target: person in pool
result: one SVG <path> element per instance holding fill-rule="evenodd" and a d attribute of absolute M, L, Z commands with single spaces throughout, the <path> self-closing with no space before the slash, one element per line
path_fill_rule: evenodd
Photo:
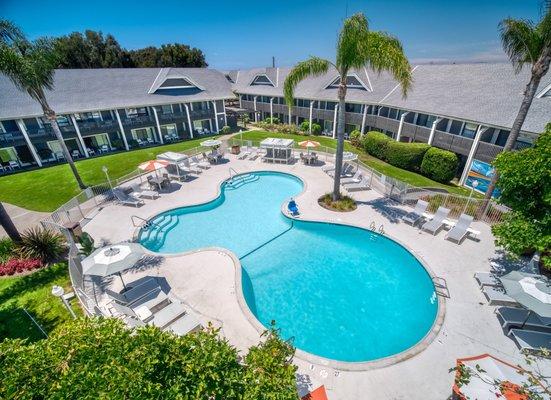
<path fill-rule="evenodd" d="M 294 216 L 299 214 L 298 206 L 297 205 L 293 198 L 291 198 L 288 204 L 288 209 L 291 213 Z"/>

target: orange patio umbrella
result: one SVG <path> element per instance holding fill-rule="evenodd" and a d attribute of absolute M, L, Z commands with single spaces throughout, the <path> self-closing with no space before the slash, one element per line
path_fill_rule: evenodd
<path fill-rule="evenodd" d="M 304 141 L 302 141 L 298 143 L 299 146 L 304 147 L 308 149 L 308 153 L 310 150 L 310 148 L 312 148 L 320 146 L 320 143 L 316 141 L 308 140 Z"/>
<path fill-rule="evenodd" d="M 164 168 L 169 164 L 169 162 L 164 160 L 150 160 L 140 164 L 138 167 L 141 170 L 149 172 L 155 171 L 159 169 Z"/>
<path fill-rule="evenodd" d="M 326 395 L 325 387 L 322 385 L 317 388 L 311 392 L 302 397 L 301 400 L 328 400 L 327 393 Z"/>

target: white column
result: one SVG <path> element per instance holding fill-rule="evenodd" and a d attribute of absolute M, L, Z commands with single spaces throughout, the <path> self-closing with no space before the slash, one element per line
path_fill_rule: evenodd
<path fill-rule="evenodd" d="M 273 124 L 273 97 L 271 97 L 270 100 L 270 117 Z"/>
<path fill-rule="evenodd" d="M 291 124 L 292 124 L 292 107 L 288 107 L 288 115 L 289 119 L 288 123 Z"/>
<path fill-rule="evenodd" d="M 157 129 L 159 134 L 160 142 L 162 144 L 164 144 L 164 142 L 160 124 L 158 116 L 157 110 L 154 106 L 150 108 L 154 109 L 153 110 L 154 117 L 156 122 Z"/>
<path fill-rule="evenodd" d="M 437 124 L 443 119 L 441 118 L 437 118 L 432 124 L 430 134 L 428 140 L 428 144 L 431 145 L 432 145 Z"/>
<path fill-rule="evenodd" d="M 363 112 L 361 128 L 361 133 L 362 137 L 364 135 L 365 125 L 366 120 L 367 110 L 369 106 L 370 105 L 364 104 L 364 108 Z"/>
<path fill-rule="evenodd" d="M 243 108 L 242 105 L 242 96 L 241 94 L 237 95 L 239 96 L 239 108 Z"/>
<path fill-rule="evenodd" d="M 89 154 L 85 144 L 79 128 L 75 116 L 74 118 L 74 114 L 70 114 L 71 120 L 75 128 L 76 134 L 81 145 L 85 156 L 87 159 L 89 156 Z"/>
<path fill-rule="evenodd" d="M 309 132 L 311 135 L 312 131 L 312 125 L 313 109 L 314 101 L 312 100 L 310 100 L 309 115 Z"/>
<path fill-rule="evenodd" d="M 225 102 L 226 101 L 222 100 L 223 108 L 224 121 L 224 125 L 227 126 L 227 118 L 225 106 Z"/>
<path fill-rule="evenodd" d="M 115 114 L 120 128 L 123 141 L 125 148 L 128 152 L 129 149 L 129 146 L 127 140 L 124 128 L 119 114 L 118 109 L 115 109 Z"/>
<path fill-rule="evenodd" d="M 407 115 L 410 112 L 406 112 L 401 115 L 398 129 L 396 139 L 396 141 L 400 141 L 401 133 L 403 126 L 404 120 Z"/>
<path fill-rule="evenodd" d="M 217 110 L 216 101 L 212 101 L 214 110 L 215 117 L 215 121 L 216 133 L 220 132 L 219 131 L 219 127 L 218 116 Z"/>
<path fill-rule="evenodd" d="M 334 113 L 333 130 L 333 139 L 337 138 L 336 137 L 337 121 L 338 110 L 339 104 L 336 104 L 335 107 Z"/>
<path fill-rule="evenodd" d="M 193 125 L 192 125 L 190 116 L 189 109 L 188 105 L 184 103 L 185 104 L 183 104 L 186 110 L 187 117 L 190 133 L 190 138 L 194 139 L 193 130 Z"/>
<path fill-rule="evenodd" d="M 29 137 L 24 123 L 23 120 L 20 119 L 16 121 L 16 122 L 22 134 L 33 157 L 35 161 L 39 167 L 42 167 L 42 162 L 33 145 Z"/>
<path fill-rule="evenodd" d="M 254 116 L 255 122 L 258 122 L 257 105 L 257 97 L 259 96 L 254 96 L 253 102 L 254 108 L 254 114 L 255 114 Z"/>
<path fill-rule="evenodd" d="M 460 185 L 464 185 L 465 183 L 475 154 L 482 134 L 485 129 L 483 131 L 482 126 L 483 125 L 479 125 L 468 156 L 460 181 Z"/>

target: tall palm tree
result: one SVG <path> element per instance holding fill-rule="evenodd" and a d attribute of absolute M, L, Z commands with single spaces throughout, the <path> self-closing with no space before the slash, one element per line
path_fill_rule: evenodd
<path fill-rule="evenodd" d="M 4 207 L 1 201 L 0 204 L 0 226 L 2 226 L 10 238 L 15 242 L 20 242 L 21 238 L 20 234 L 14 224 Z"/>
<path fill-rule="evenodd" d="M 299 63 L 291 70 L 284 83 L 284 94 L 286 102 L 289 107 L 293 106 L 294 91 L 299 82 L 310 76 L 319 76 L 327 73 L 332 65 L 340 76 L 338 92 L 337 147 L 335 165 L 335 175 L 332 199 L 337 201 L 340 197 L 340 182 L 344 142 L 345 120 L 345 105 L 347 89 L 346 83 L 348 74 L 351 70 L 367 66 L 378 72 L 385 71 L 390 72 L 402 88 L 402 93 L 405 98 L 412 83 L 411 67 L 403 51 L 400 41 L 387 33 L 369 30 L 367 19 L 362 13 L 358 13 L 345 20 L 338 38 L 335 63 L 315 56 Z"/>
<path fill-rule="evenodd" d="M 527 20 L 520 20 L 509 18 L 500 22 L 499 27 L 502 44 L 505 51 L 514 67 L 515 73 L 519 73 L 525 65 L 531 65 L 531 77 L 525 89 L 523 99 L 503 151 L 509 151 L 513 149 L 541 80 L 549 70 L 551 62 L 551 8 L 548 8 L 542 19 L 536 24 Z M 485 194 L 485 200 L 480 210 L 485 210 L 492 195 L 499 177 L 497 171 L 492 178 Z"/>
<path fill-rule="evenodd" d="M 63 138 L 57 122 L 56 114 L 49 105 L 45 95 L 45 89 L 51 90 L 53 86 L 54 71 L 57 65 L 57 56 L 54 50 L 52 41 L 47 39 L 39 39 L 33 42 L 27 41 L 19 29 L 11 21 L 0 20 L 0 72 L 7 76 L 17 88 L 28 93 L 32 98 L 39 102 L 45 117 L 49 122 L 58 142 L 78 184 L 81 189 L 86 188 L 80 176 Z"/>

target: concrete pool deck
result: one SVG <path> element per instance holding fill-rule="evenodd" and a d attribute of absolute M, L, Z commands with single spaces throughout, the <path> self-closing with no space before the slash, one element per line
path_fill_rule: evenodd
<path fill-rule="evenodd" d="M 442 292 L 447 296 L 445 320 L 436 338 L 419 354 L 393 365 L 365 371 L 352 371 L 336 369 L 324 362 L 314 363 L 296 356 L 295 361 L 299 373 L 325 385 L 330 399 L 372 398 L 377 399 L 443 399 L 450 394 L 454 376 L 447 371 L 454 366 L 457 358 L 489 353 L 516 364 L 523 364 L 523 358 L 513 341 L 504 334 L 494 313 L 494 307 L 488 305 L 473 276 L 476 271 L 489 271 L 491 263 L 503 263 L 503 256 L 496 248 L 488 225 L 476 222 L 473 227 L 481 232 L 479 241 L 467 239 L 460 245 L 444 240 L 444 231 L 433 236 L 401 222 L 399 217 L 407 209 L 372 190 L 351 194 L 359 203 L 357 210 L 347 213 L 337 213 L 321 208 L 316 199 L 332 189 L 332 179 L 317 166 L 268 164 L 260 161 L 240 160 L 230 154 L 228 163 L 214 166 L 192 181 L 175 184 L 173 192 L 161 194 L 158 200 L 145 200 L 145 205 L 138 208 L 109 204 L 83 227 L 98 243 L 102 241 L 113 243 L 133 239 L 136 229 L 130 219 L 134 215 L 147 219 L 167 209 L 206 202 L 218 196 L 220 183 L 229 177 L 229 167 L 241 173 L 259 170 L 281 171 L 295 174 L 306 183 L 305 192 L 296 198 L 303 219 L 346 223 L 368 228 L 373 222 L 378 228 L 382 225 L 387 236 L 407 245 L 442 281 Z M 239 288 L 235 281 L 235 259 L 223 249 L 207 249 L 186 254 L 163 257 L 159 264 L 139 271 L 130 270 L 125 273 L 125 281 L 129 282 L 144 276 L 157 276 L 165 278 L 172 291 L 199 314 L 204 323 L 211 321 L 232 344 L 242 351 L 259 342 L 259 334 L 242 310 L 235 291 Z M 111 284 L 116 289 L 120 283 L 115 278 Z"/>

